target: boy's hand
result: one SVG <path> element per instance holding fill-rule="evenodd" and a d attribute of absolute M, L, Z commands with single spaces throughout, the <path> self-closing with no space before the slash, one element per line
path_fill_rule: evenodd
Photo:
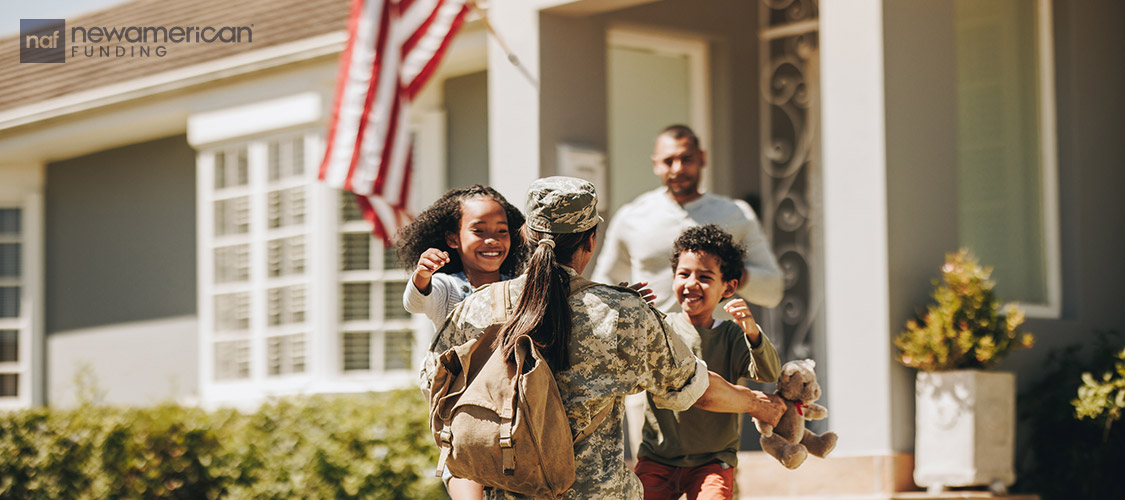
<path fill-rule="evenodd" d="M 641 296 L 649 305 L 653 305 L 656 297 L 654 293 L 651 289 L 647 288 L 648 282 L 638 282 L 630 285 L 626 282 L 619 282 L 618 286 L 626 287 L 637 291 Z"/>
<path fill-rule="evenodd" d="M 444 251 L 434 248 L 429 248 L 420 257 L 416 266 L 413 280 L 415 287 L 424 293 L 428 294 L 430 286 L 430 282 L 433 274 L 450 261 L 448 253 Z"/>
<path fill-rule="evenodd" d="M 757 345 L 760 341 L 760 331 L 756 322 L 748 306 L 744 300 L 740 299 L 734 299 L 727 303 L 724 308 L 734 319 L 746 334 L 752 345 Z"/>
<path fill-rule="evenodd" d="M 772 426 L 777 425 L 787 409 L 787 405 L 784 399 L 780 396 L 776 394 L 769 394 L 759 391 L 754 391 L 755 401 L 757 404 L 755 410 L 748 412 L 753 417 Z"/>

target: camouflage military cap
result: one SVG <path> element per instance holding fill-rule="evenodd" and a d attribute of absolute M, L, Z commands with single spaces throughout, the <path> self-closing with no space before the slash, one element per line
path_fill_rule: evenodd
<path fill-rule="evenodd" d="M 562 176 L 554 176 L 536 180 L 529 187 L 526 204 L 527 226 L 535 231 L 559 234 L 585 232 L 604 220 L 597 214 L 597 197 L 593 184 L 581 179 Z"/>

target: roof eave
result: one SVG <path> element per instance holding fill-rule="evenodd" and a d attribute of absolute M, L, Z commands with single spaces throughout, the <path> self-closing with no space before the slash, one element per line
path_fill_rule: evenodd
<path fill-rule="evenodd" d="M 344 48 L 347 38 L 345 29 L 329 33 L 208 61 L 127 81 L 104 86 L 0 111 L 0 135 L 35 123 L 171 92 L 178 91 L 216 81 L 325 57 L 340 53 Z"/>

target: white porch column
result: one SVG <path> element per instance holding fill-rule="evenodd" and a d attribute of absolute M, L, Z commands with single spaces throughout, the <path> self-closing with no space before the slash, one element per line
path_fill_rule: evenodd
<path fill-rule="evenodd" d="M 888 334 L 890 330 L 888 250 L 888 223 L 884 77 L 883 0 L 854 0 L 846 2 L 821 2 L 820 9 L 824 231 L 827 373 L 830 384 L 830 426 L 838 431 L 845 430 L 834 454 L 841 456 L 878 456 L 892 453 L 892 355 Z"/>
<path fill-rule="evenodd" d="M 488 13 L 489 21 L 519 59 L 520 67 L 514 66 L 494 38 L 488 43 L 489 183 L 514 204 L 522 207 L 527 188 L 531 182 L 540 176 L 540 102 L 538 89 L 540 48 L 539 33 L 539 6 L 526 0 L 492 0 Z"/>
<path fill-rule="evenodd" d="M 928 302 L 929 280 L 936 276 L 945 252 L 954 250 L 958 243 L 956 199 L 957 130 L 956 47 L 953 4 L 923 0 L 861 0 L 821 3 L 821 41 L 825 262 L 826 338 L 832 426 L 850 435 L 839 444 L 840 455 L 890 455 L 913 450 L 914 411 L 913 372 L 896 363 L 892 341 L 915 310 Z"/>

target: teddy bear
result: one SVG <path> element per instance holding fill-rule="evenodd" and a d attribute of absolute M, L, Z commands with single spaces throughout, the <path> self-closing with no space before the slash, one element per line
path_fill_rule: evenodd
<path fill-rule="evenodd" d="M 805 429 L 804 420 L 819 420 L 827 417 L 827 408 L 814 403 L 822 394 L 814 372 L 815 362 L 811 359 L 788 361 L 783 365 L 775 393 L 786 400 L 787 408 L 776 427 L 754 419 L 755 425 L 761 435 L 760 442 L 762 449 L 775 458 L 788 469 L 795 469 L 803 463 L 809 454 L 823 459 L 833 450 L 837 441 L 837 434 L 830 432 L 820 435 Z"/>

